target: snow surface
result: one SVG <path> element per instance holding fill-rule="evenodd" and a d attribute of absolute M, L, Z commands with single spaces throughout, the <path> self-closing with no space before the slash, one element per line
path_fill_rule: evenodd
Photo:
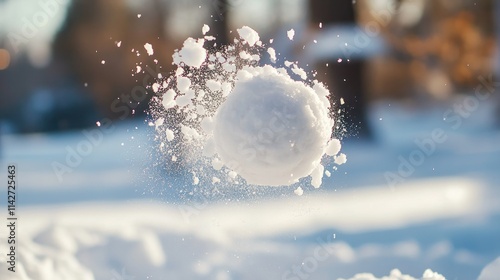
<path fill-rule="evenodd" d="M 428 112 L 414 113 L 391 103 L 390 107 L 374 107 L 369 119 L 375 119 L 383 113 L 384 121 L 374 121 L 374 130 L 386 136 L 380 144 L 348 141 L 342 147 L 351 160 L 334 171 L 331 164 L 324 165 L 334 176 L 325 179 L 321 190 L 304 192 L 300 197 L 292 193 L 296 188 L 231 187 L 215 190 L 209 185 L 196 185 L 199 173 L 156 173 L 147 166 L 162 164 L 155 159 L 150 138 L 155 129 L 141 123 L 115 124 L 88 156 L 59 182 L 50 165 L 54 160 L 64 161 L 67 154 L 66 147 L 75 147 L 87 137 L 80 132 L 49 135 L 2 136 L 4 162 L 18 163 L 22 202 L 20 206 L 19 250 L 19 272 L 14 279 L 131 279 L 283 279 L 285 273 L 302 264 L 313 265 L 314 253 L 325 241 L 332 253 L 323 261 L 317 260 L 316 270 L 307 273 L 310 279 L 348 279 L 362 272 L 369 272 L 379 279 L 395 268 L 418 279 L 428 267 L 449 279 L 473 279 L 490 280 L 488 274 L 498 275 L 499 242 L 500 195 L 498 191 L 500 150 L 498 144 L 500 133 L 491 130 L 483 113 L 471 116 L 459 131 L 448 132 L 450 139 L 447 145 L 437 146 L 434 154 L 408 178 L 393 190 L 386 185 L 383 172 L 398 168 L 397 156 L 409 154 L 414 147 L 412 135 L 406 146 L 402 140 L 395 146 L 397 132 L 412 126 L 414 135 L 422 135 L 441 124 L 440 116 Z M 5 254 L 0 254 L 0 278 L 5 276 Z M 185 188 L 182 180 L 193 182 L 195 186 Z M 0 251 L 4 253 L 6 243 L 0 239 Z M 6 237 L 6 228 L 1 228 L 0 234 Z M 465 156 L 463 146 L 469 147 Z M 179 197 L 181 190 L 187 196 Z"/>

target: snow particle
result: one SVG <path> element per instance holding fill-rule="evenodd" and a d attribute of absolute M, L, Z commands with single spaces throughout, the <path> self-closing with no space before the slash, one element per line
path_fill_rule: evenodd
<path fill-rule="evenodd" d="M 147 42 L 144 46 L 144 47 L 146 50 L 149 56 L 153 55 L 154 53 L 154 51 L 152 45 L 148 43 Z"/>
<path fill-rule="evenodd" d="M 289 39 L 289 40 L 293 40 L 295 33 L 294 29 L 291 29 L 287 31 L 287 35 Z"/>
<path fill-rule="evenodd" d="M 300 186 L 298 187 L 294 190 L 294 193 L 299 196 L 302 196 L 303 194 L 303 190 Z"/>
<path fill-rule="evenodd" d="M 204 24 L 202 28 L 202 34 L 205 35 L 210 29 L 210 27 L 206 24 Z"/>

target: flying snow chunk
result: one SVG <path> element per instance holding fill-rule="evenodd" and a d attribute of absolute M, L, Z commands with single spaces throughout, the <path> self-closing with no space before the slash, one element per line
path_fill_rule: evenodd
<path fill-rule="evenodd" d="M 207 24 L 203 24 L 205 25 L 202 27 L 202 34 L 205 35 L 210 29 L 210 28 Z"/>
<path fill-rule="evenodd" d="M 182 93 L 186 93 L 189 89 L 191 85 L 191 81 L 189 78 L 185 77 L 178 77 L 177 82 L 177 86 L 178 90 Z"/>
<path fill-rule="evenodd" d="M 181 63 L 185 63 L 186 65 L 191 67 L 198 68 L 202 65 L 205 60 L 207 56 L 207 50 L 203 46 L 205 39 L 200 39 L 196 40 L 190 37 L 184 41 L 182 49 L 173 55 L 174 63 L 178 65 Z"/>
<path fill-rule="evenodd" d="M 339 140 L 337 139 L 334 139 L 330 140 L 325 151 L 325 153 L 329 156 L 334 156 L 338 154 L 340 152 L 341 148 L 341 144 Z"/>
<path fill-rule="evenodd" d="M 237 80 L 232 92 L 218 109 L 214 117 L 214 129 L 213 133 L 216 151 L 222 162 L 230 169 L 235 171 L 250 184 L 259 185 L 276 186 L 289 185 L 311 174 L 317 167 L 322 157 L 331 133 L 332 128 L 328 110 L 313 89 L 301 82 L 295 81 L 268 65 L 263 67 L 256 67 L 248 70 L 249 78 Z"/>
<path fill-rule="evenodd" d="M 275 48 L 271 48 L 271 47 L 267 49 L 267 51 L 270 57 L 272 63 L 276 63 L 277 57 L 276 58 L 276 53 L 274 49 Z"/>
<path fill-rule="evenodd" d="M 294 29 L 291 29 L 287 31 L 287 35 L 290 40 L 293 40 L 295 33 Z"/>
<path fill-rule="evenodd" d="M 341 153 L 340 155 L 336 156 L 334 161 L 336 165 L 341 165 L 347 162 L 347 158 L 345 154 Z"/>
<path fill-rule="evenodd" d="M 162 100 L 162 105 L 163 105 L 165 109 L 169 109 L 175 106 L 176 104 L 176 103 L 174 99 L 176 95 L 175 91 L 172 89 L 170 89 L 163 95 Z"/>
<path fill-rule="evenodd" d="M 251 28 L 247 26 L 243 26 L 242 28 L 236 30 L 238 31 L 239 36 L 247 42 L 249 46 L 254 46 L 260 39 L 259 35 L 256 31 Z"/>
<path fill-rule="evenodd" d="M 303 189 L 299 186 L 300 187 L 296 187 L 298 188 L 294 190 L 294 193 L 299 196 L 302 196 L 303 194 Z"/>
<path fill-rule="evenodd" d="M 146 50 L 149 56 L 153 55 L 154 53 L 154 51 L 152 45 L 148 43 L 147 42 L 144 46 L 144 47 Z"/>
<path fill-rule="evenodd" d="M 307 73 L 301 68 L 300 68 L 295 64 L 293 64 L 292 71 L 294 73 L 301 77 L 301 79 L 306 80 L 307 78 Z"/>
<path fill-rule="evenodd" d="M 322 182 L 323 174 L 324 170 L 324 166 L 320 164 L 318 164 L 311 174 L 311 185 L 316 188 L 318 188 L 321 186 Z"/>
<path fill-rule="evenodd" d="M 175 137 L 174 132 L 172 130 L 168 129 L 166 131 L 167 142 L 168 140 L 169 142 L 173 140 Z"/>
<path fill-rule="evenodd" d="M 160 84 L 156 83 L 155 82 L 152 86 L 153 91 L 156 93 L 157 93 L 160 87 Z"/>

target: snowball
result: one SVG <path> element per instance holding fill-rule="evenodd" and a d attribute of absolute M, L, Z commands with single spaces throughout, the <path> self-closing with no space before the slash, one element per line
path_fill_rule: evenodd
<path fill-rule="evenodd" d="M 244 39 L 249 46 L 254 46 L 260 39 L 259 35 L 256 31 L 251 28 L 247 26 L 243 26 L 242 28 L 236 30 L 241 38 Z"/>
<path fill-rule="evenodd" d="M 288 185 L 303 177 L 310 175 L 317 166 L 323 154 L 332 129 L 328 112 L 314 91 L 303 83 L 292 80 L 289 76 L 283 75 L 270 66 L 252 68 L 251 78 L 244 81 L 238 80 L 232 92 L 224 103 L 218 109 L 214 118 L 214 138 L 216 151 L 226 166 L 235 171 L 250 184 L 275 186 Z"/>
<path fill-rule="evenodd" d="M 343 105 L 345 104 L 345 102 L 343 98 L 340 98 L 340 104 Z"/>
<path fill-rule="evenodd" d="M 497 258 L 497 259 L 487 265 L 481 272 L 477 280 L 493 280 L 497 279 L 498 275 L 500 275 L 500 257 Z"/>
<path fill-rule="evenodd" d="M 210 27 L 206 24 L 204 24 L 202 28 L 202 34 L 205 35 L 210 29 Z"/>
<path fill-rule="evenodd" d="M 329 177 L 331 176 L 331 172 L 327 170 L 325 170 L 325 174 L 328 178 Z"/>
<path fill-rule="evenodd" d="M 136 73 L 138 73 L 142 70 L 141 66 L 136 66 Z"/>
<path fill-rule="evenodd" d="M 146 50 L 149 56 L 153 55 L 154 53 L 154 51 L 151 44 L 147 43 L 144 46 L 144 47 Z"/>
<path fill-rule="evenodd" d="M 287 35 L 290 40 L 293 40 L 295 33 L 294 29 L 291 29 L 287 31 Z"/>
<path fill-rule="evenodd" d="M 178 65 L 182 62 L 191 67 L 198 68 L 202 65 L 205 60 L 207 55 L 207 50 L 203 47 L 204 39 L 200 39 L 196 40 L 190 37 L 184 41 L 183 46 L 181 50 L 174 54 L 173 59 L 174 59 L 174 63 Z"/>

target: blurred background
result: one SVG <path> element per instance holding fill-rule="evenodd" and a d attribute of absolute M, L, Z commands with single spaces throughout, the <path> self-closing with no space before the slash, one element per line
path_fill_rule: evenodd
<path fill-rule="evenodd" d="M 113 110 L 112 104 L 124 94 L 129 94 L 149 73 L 144 69 L 148 66 L 168 74 L 172 68 L 172 53 L 189 36 L 200 36 L 202 24 L 209 23 L 220 44 L 226 44 L 233 38 L 231 31 L 246 24 L 258 31 L 265 40 L 275 38 L 274 46 L 281 55 L 281 59 L 298 60 L 305 67 L 318 70 L 318 78 L 328 84 L 334 94 L 345 99 L 349 107 L 346 113 L 349 123 L 360 124 L 360 134 L 364 134 L 367 105 L 380 100 L 395 100 L 422 107 L 430 106 L 456 97 L 461 94 L 472 94 L 479 83 L 478 77 L 489 77 L 495 70 L 495 1 L 431 1 L 417 0 L 337 1 L 292 0 L 254 1 L 236 0 L 198 1 L 149 0 L 141 2 L 129 0 L 97 1 L 16 1 L 2 0 L 0 4 L 0 117 L 2 121 L 2 131 L 19 133 L 68 130 L 93 126 L 97 118 L 107 117 L 114 119 L 132 117 Z M 148 103 L 147 99 L 130 101 L 137 114 L 142 114 Z M 143 47 L 146 42 L 152 44 L 155 51 L 154 56 L 147 56 Z M 292 28 L 296 29 L 297 35 L 291 43 L 286 37 L 286 31 Z M 143 70 L 136 73 L 136 66 L 142 66 Z"/>
<path fill-rule="evenodd" d="M 500 172 L 500 122 L 499 69 L 500 3 L 492 0 L 331 0 L 0 0 L 0 158 L 4 164 L 18 164 L 20 188 L 19 203 L 31 211 L 34 227 L 30 237 L 47 247 L 67 248 L 58 243 L 60 232 L 80 232 L 80 225 L 67 223 L 71 218 L 52 219 L 51 207 L 69 205 L 62 212 L 92 215 L 89 220 L 106 212 L 106 223 L 132 217 L 127 208 L 141 213 L 156 202 L 177 205 L 172 209 L 150 210 L 149 214 L 168 213 L 182 221 L 163 232 L 155 230 L 160 221 L 151 225 L 143 249 L 125 237 L 108 238 L 101 247 L 83 246 L 75 257 L 99 279 L 108 279 L 125 268 L 139 279 L 174 271 L 184 279 L 279 279 L 291 265 L 301 263 L 315 248 L 317 239 L 334 233 L 342 243 L 336 245 L 336 257 L 316 270 L 316 279 L 351 276 L 357 272 L 369 271 L 383 275 L 396 266 L 418 276 L 427 267 L 435 268 L 452 279 L 476 279 L 484 266 L 500 255 Z M 187 37 L 201 38 L 203 24 L 209 25 L 219 47 L 233 41 L 237 28 L 246 25 L 258 31 L 263 42 L 276 49 L 279 67 L 287 60 L 294 61 L 328 85 L 340 120 L 335 135 L 341 136 L 348 163 L 338 167 L 329 162 L 325 167 L 333 173 L 317 191 L 308 185 L 302 198 L 293 194 L 294 187 L 272 188 L 252 187 L 211 190 L 212 186 L 192 186 L 192 176 L 181 170 L 182 166 L 162 158 L 146 110 L 154 93 L 150 86 L 155 78 L 168 76 L 173 69 L 172 55 Z M 200 237 L 193 232 L 191 245 L 184 247 L 185 228 L 198 232 L 197 225 L 215 232 L 227 230 L 236 242 L 230 246 L 220 240 L 230 237 Z M 148 250 L 158 242 L 165 252 L 188 252 L 178 256 L 180 264 L 162 265 L 167 261 Z M 185 226 L 182 209 L 187 205 L 200 213 L 212 209 L 220 218 L 200 214 L 191 227 Z M 225 258 L 215 255 L 216 264 L 193 268 L 198 257 L 221 248 Z M 102 212 L 95 213 L 81 206 L 85 202 L 103 202 Z M 265 209 L 283 209 L 272 215 L 253 211 L 261 206 Z M 144 207 L 127 207 L 135 199 L 149 201 Z M 133 256 L 142 254 L 153 261 L 136 262 Z M 142 220 L 138 218 L 125 228 L 141 227 Z M 155 53 L 149 56 L 144 46 L 152 44 Z M 286 34 L 291 28 L 296 32 L 292 41 Z M 224 226 L 225 217 L 236 224 Z M 260 273 L 260 277 L 245 277 L 249 273 Z M 152 235 L 158 235 L 161 240 L 149 241 Z M 236 265 L 232 256 L 243 256 Z M 223 216 L 240 213 L 238 218 Z"/>

